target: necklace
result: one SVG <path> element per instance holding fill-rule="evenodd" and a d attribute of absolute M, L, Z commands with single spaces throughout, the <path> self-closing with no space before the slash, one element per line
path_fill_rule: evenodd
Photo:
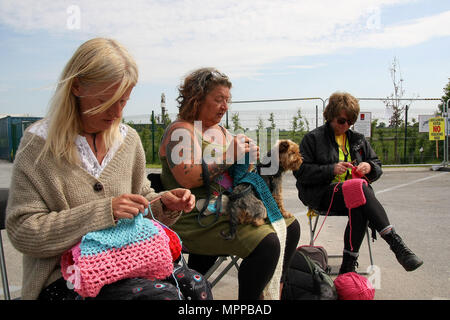
<path fill-rule="evenodd" d="M 98 133 L 99 132 L 90 133 L 84 132 L 85 134 L 90 135 L 93 141 L 93 146 L 95 155 L 97 156 L 98 150 L 97 151 L 96 141 L 96 137 Z"/>

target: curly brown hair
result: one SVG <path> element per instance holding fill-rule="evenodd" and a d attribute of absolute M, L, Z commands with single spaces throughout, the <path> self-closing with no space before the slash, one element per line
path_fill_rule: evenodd
<path fill-rule="evenodd" d="M 335 118 L 339 116 L 342 110 L 344 110 L 349 120 L 355 123 L 357 119 L 360 109 L 359 103 L 357 99 L 349 93 L 343 92 L 334 92 L 329 98 L 328 104 L 325 109 L 323 113 L 324 119 L 327 121 L 331 121 Z"/>
<path fill-rule="evenodd" d="M 200 68 L 190 73 L 185 79 L 183 84 L 178 88 L 179 94 L 176 100 L 179 104 L 179 108 L 178 119 L 180 119 L 191 122 L 197 120 L 199 113 L 201 104 L 204 100 L 207 94 L 219 85 L 227 87 L 231 90 L 232 84 L 227 76 L 214 68 Z"/>

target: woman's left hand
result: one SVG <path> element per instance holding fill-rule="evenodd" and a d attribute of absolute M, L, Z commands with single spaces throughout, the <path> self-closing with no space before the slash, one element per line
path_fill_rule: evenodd
<path fill-rule="evenodd" d="M 177 188 L 178 189 L 173 189 L 166 192 L 161 196 L 161 200 L 163 203 L 169 210 L 178 211 L 190 212 L 194 208 L 195 204 L 195 195 L 193 195 L 189 189 Z"/>
<path fill-rule="evenodd" d="M 371 172 L 371 167 L 369 163 L 365 162 L 361 162 L 356 168 L 356 172 L 362 175 L 366 175 Z"/>

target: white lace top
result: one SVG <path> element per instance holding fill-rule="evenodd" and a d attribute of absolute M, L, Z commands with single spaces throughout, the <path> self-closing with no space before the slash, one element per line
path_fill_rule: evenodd
<path fill-rule="evenodd" d="M 95 155 L 91 149 L 85 137 L 78 135 L 76 139 L 75 143 L 77 147 L 81 162 L 81 167 L 94 177 L 98 178 L 111 159 L 112 159 L 115 153 L 123 142 L 123 140 L 116 143 L 109 149 L 103 160 L 101 164 L 98 161 Z M 30 127 L 29 131 L 34 134 L 46 139 L 48 132 L 48 120 L 44 120 L 37 123 Z M 122 138 L 124 139 L 128 131 L 128 127 L 121 123 L 119 126 L 119 128 Z"/>

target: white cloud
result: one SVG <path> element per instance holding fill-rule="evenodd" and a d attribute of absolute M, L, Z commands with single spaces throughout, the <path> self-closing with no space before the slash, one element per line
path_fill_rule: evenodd
<path fill-rule="evenodd" d="M 287 66 L 287 68 L 292 69 L 314 69 L 326 66 L 326 64 L 324 63 L 317 63 L 319 64 L 303 65 L 291 65 Z"/>
<path fill-rule="evenodd" d="M 200 66 L 216 66 L 234 78 L 258 76 L 264 65 L 285 58 L 330 53 L 345 47 L 390 47 L 412 45 L 437 36 L 448 36 L 450 32 L 450 11 L 392 26 L 380 26 L 378 16 L 384 7 L 410 2 L 406 0 L 381 0 L 313 1 L 287 0 L 283 1 L 265 0 L 256 1 L 252 0 L 204 1 L 197 0 L 177 1 L 162 0 L 158 1 L 135 0 L 131 1 L 53 1 L 49 0 L 31 1 L 4 1 L 0 2 L 0 22 L 19 31 L 30 32 L 42 30 L 63 36 L 68 33 L 80 36 L 80 41 L 95 36 L 113 37 L 124 43 L 136 57 L 141 70 L 142 81 L 156 81 L 179 79 L 190 70 Z M 80 29 L 71 30 L 66 27 L 70 15 L 66 10 L 71 4 L 80 7 Z M 297 68 L 306 68 L 318 66 L 297 66 Z"/>
<path fill-rule="evenodd" d="M 377 48 L 396 47 L 404 47 L 418 44 L 437 37 L 450 36 L 450 10 L 435 15 L 421 18 L 410 21 L 404 22 L 398 25 L 388 26 L 382 32 L 370 34 L 366 39 L 359 39 L 357 45 L 361 47 L 373 47 Z"/>

